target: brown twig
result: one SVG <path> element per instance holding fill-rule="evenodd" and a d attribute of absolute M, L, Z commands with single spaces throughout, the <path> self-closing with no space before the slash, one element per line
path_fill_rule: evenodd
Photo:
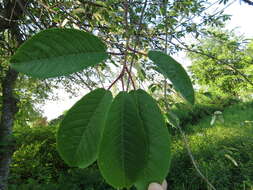
<path fill-rule="evenodd" d="M 138 50 L 128 47 L 128 51 L 129 50 L 137 54 L 144 55 L 142 56 L 147 56 L 147 53 L 138 51 Z"/>
<path fill-rule="evenodd" d="M 52 9 L 41 1 L 41 0 L 36 1 L 39 3 L 37 4 L 39 4 L 45 8 L 47 10 L 49 11 L 47 12 L 53 12 L 51 13 L 57 14 L 57 11 L 56 11 Z"/>
<path fill-rule="evenodd" d="M 141 26 L 145 11 L 148 1 L 146 0 L 145 0 L 144 5 L 141 12 L 140 20 L 139 20 L 137 33 L 135 41 L 136 41 L 135 45 L 133 49 L 133 52 L 136 53 L 137 53 L 136 51 L 137 45 L 139 42 L 139 35 L 141 30 Z M 134 61 L 134 57 L 133 55 L 131 60 L 129 72 L 130 74 L 132 71 Z M 129 77 L 127 84 L 127 90 L 128 90 L 131 78 Z"/>
<path fill-rule="evenodd" d="M 129 10 L 128 4 L 128 0 L 125 0 L 124 5 L 125 13 L 124 17 L 125 21 L 126 40 L 126 43 L 125 48 L 126 46 L 124 53 L 124 59 L 123 66 L 122 70 L 119 75 L 108 88 L 108 90 L 119 80 L 123 81 L 122 82 L 122 87 L 124 91 L 124 81 L 123 77 L 125 73 L 125 72 L 127 69 L 127 60 L 129 45 L 129 35 L 128 30 L 129 32 L 128 19 L 128 8 Z"/>
<path fill-rule="evenodd" d="M 91 91 L 92 91 L 92 87 L 90 87 L 88 83 L 77 73 L 74 74 L 80 79 L 83 84 L 85 84 L 86 87 Z"/>
<path fill-rule="evenodd" d="M 126 68 L 126 72 L 127 72 L 133 86 L 134 90 L 136 90 L 135 84 L 131 74 L 127 67 Z"/>
<path fill-rule="evenodd" d="M 120 79 L 123 77 L 125 68 L 124 66 L 121 72 L 118 76 L 111 84 L 108 88 L 109 91 L 113 85 Z"/>
<path fill-rule="evenodd" d="M 179 47 L 180 48 L 184 50 L 188 50 L 187 51 L 203 55 L 207 57 L 217 61 L 218 62 L 223 63 L 228 67 L 235 71 L 236 72 L 246 80 L 249 84 L 253 86 L 253 82 L 248 79 L 246 75 L 245 77 L 245 74 L 244 74 L 236 68 L 233 66 L 229 64 L 224 61 L 220 60 L 217 58 L 209 54 L 204 53 L 204 52 L 191 49 L 186 45 L 182 43 L 179 39 L 175 39 L 184 47 L 181 47 L 177 45 L 172 42 L 169 42 L 172 44 Z"/>

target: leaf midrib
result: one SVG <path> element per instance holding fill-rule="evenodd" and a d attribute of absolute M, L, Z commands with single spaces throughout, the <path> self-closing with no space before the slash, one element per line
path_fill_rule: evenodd
<path fill-rule="evenodd" d="M 123 126 L 124 122 L 122 121 L 126 120 L 124 118 L 124 114 L 123 114 L 125 109 L 123 108 L 125 108 L 126 94 L 122 94 L 124 95 L 123 98 L 124 96 L 123 100 L 124 100 L 122 107 L 121 105 L 121 113 L 120 111 L 121 115 L 121 137 L 122 147 L 124 148 L 121 148 L 122 160 L 122 168 L 124 172 L 124 178 L 123 176 L 124 182 L 125 185 L 126 183 L 126 177 L 125 173 L 126 175 L 125 160 L 125 147 L 123 141 L 124 143 L 124 130 Z"/>
<path fill-rule="evenodd" d="M 151 151 L 150 153 L 150 141 L 148 137 L 149 137 L 147 127 L 145 127 L 143 120 L 141 116 L 142 115 L 140 110 L 141 110 L 140 108 L 139 99 L 138 95 L 135 95 L 134 93 L 135 100 L 138 116 L 140 119 L 140 121 L 144 130 L 144 134 L 145 132 L 144 136 L 146 137 L 145 140 L 146 140 L 145 143 L 147 150 L 144 158 L 147 158 L 144 161 L 146 166 L 148 166 L 148 162 L 150 155 Z M 144 167 L 143 172 L 144 174 L 145 172 L 145 168 L 147 167 Z"/>
<path fill-rule="evenodd" d="M 35 59 L 31 59 L 30 61 L 14 62 L 11 61 L 13 65 L 14 63 L 15 67 L 17 64 L 25 64 L 34 63 L 38 61 L 42 61 L 44 65 L 45 62 L 52 61 L 53 58 L 55 60 L 60 59 L 66 57 L 74 57 L 79 55 L 80 57 L 80 55 L 91 54 L 91 55 L 94 54 L 103 54 L 107 55 L 107 53 L 105 52 L 100 51 L 102 52 L 96 52 L 76 53 L 64 55 L 52 57 L 45 58 L 43 57 L 44 58 Z M 15 57 L 14 58 L 15 60 Z"/>
<path fill-rule="evenodd" d="M 97 111 L 104 99 L 106 95 L 106 91 L 103 96 L 103 97 L 99 103 L 98 103 L 96 108 L 92 114 L 92 118 L 91 116 L 89 120 L 88 118 L 87 126 L 83 132 L 81 136 L 80 141 L 77 148 L 75 154 L 75 158 L 76 156 L 79 151 L 81 144 L 82 140 L 83 142 L 84 135 L 86 132 L 86 131 L 90 129 L 90 124 L 91 122 L 89 121 L 92 121 L 94 117 L 95 113 L 97 113 Z"/>

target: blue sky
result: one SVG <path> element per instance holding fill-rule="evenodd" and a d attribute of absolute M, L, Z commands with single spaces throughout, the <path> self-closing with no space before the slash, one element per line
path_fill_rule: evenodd
<path fill-rule="evenodd" d="M 228 14 L 232 15 L 231 21 L 229 21 L 226 27 L 228 29 L 232 29 L 237 28 L 236 33 L 241 35 L 242 33 L 245 37 L 249 38 L 253 38 L 253 26 L 252 22 L 253 18 L 253 6 L 250 6 L 244 3 L 237 0 L 230 6 L 225 10 L 225 13 Z M 81 98 L 81 97 L 72 98 L 70 99 L 66 93 L 62 90 L 57 93 L 62 95 L 61 96 L 59 101 L 47 101 L 45 105 L 42 108 L 44 112 L 44 116 L 45 116 L 50 120 L 57 117 L 58 116 L 64 111 L 70 108 L 75 102 Z M 179 62 L 185 65 L 189 65 L 190 63 L 182 54 L 181 57 L 176 58 Z M 84 92 L 80 93 L 84 95 Z"/>

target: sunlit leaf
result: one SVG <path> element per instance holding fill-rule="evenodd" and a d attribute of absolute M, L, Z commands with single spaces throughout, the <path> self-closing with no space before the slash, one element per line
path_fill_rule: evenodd
<path fill-rule="evenodd" d="M 182 66 L 175 60 L 170 56 L 161 52 L 157 51 L 149 51 L 148 55 L 151 60 L 158 66 L 158 71 L 171 81 L 174 86 L 174 87 L 186 100 L 192 104 L 194 104 L 195 99 L 194 94 L 194 90 L 190 79 L 188 75 Z"/>
<path fill-rule="evenodd" d="M 238 167 L 238 164 L 233 157 L 228 154 L 223 155 L 228 159 L 237 167 Z"/>
<path fill-rule="evenodd" d="M 44 78 L 55 77 L 63 75 L 67 75 L 75 72 L 80 71 L 90 66 L 93 66 L 101 62 L 107 58 L 106 48 L 103 42 L 93 35 L 79 30 L 71 29 L 49 29 L 41 32 L 35 35 L 25 42 L 17 51 L 11 59 L 11 66 L 18 71 L 26 74 L 33 77 Z"/>
<path fill-rule="evenodd" d="M 112 100 L 111 92 L 104 89 L 97 89 L 84 96 L 81 100 L 80 100 L 68 111 L 61 124 L 57 134 L 57 147 L 60 154 L 63 159 L 68 165 L 73 166 L 77 166 L 81 168 L 84 168 L 93 163 L 97 158 L 98 150 L 98 146 L 101 140 L 102 134 L 104 127 L 106 116 Z"/>

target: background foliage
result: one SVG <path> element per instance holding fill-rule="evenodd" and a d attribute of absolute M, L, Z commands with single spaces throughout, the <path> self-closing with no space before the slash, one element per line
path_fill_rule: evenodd
<path fill-rule="evenodd" d="M 252 103 L 241 103 L 231 105 L 225 108 L 223 112 L 225 123 L 217 122 L 211 128 L 210 123 L 212 115 L 203 116 L 198 121 L 193 124 L 191 114 L 183 126 L 183 128 L 188 137 L 192 151 L 201 169 L 213 184 L 219 189 L 230 190 L 244 189 L 249 189 L 253 187 L 252 158 L 252 118 Z M 107 190 L 111 189 L 105 182 L 101 176 L 95 163 L 90 168 L 83 169 L 71 168 L 64 164 L 57 152 L 55 148 L 56 145 L 55 136 L 58 125 L 50 125 L 48 126 L 39 126 L 31 128 L 25 128 L 21 126 L 16 126 L 14 135 L 17 143 L 17 150 L 14 155 L 11 169 L 10 184 L 10 189 L 50 189 L 96 189 Z M 200 179 L 192 165 L 181 138 L 175 130 L 172 140 L 172 150 L 173 156 L 170 173 L 167 178 L 169 185 L 169 189 L 184 189 L 186 190 L 207 189 L 205 182 Z M 213 106 L 205 106 L 205 111 L 212 112 Z M 220 108 L 224 106 L 221 100 L 220 104 L 216 103 Z M 196 109 L 204 109 L 196 105 Z M 202 100 L 201 103 L 205 104 L 206 102 Z M 188 111 L 182 108 L 181 111 Z"/>
<path fill-rule="evenodd" d="M 192 61 L 192 65 L 190 66 L 190 70 L 193 74 L 192 76 L 195 80 L 196 84 L 200 85 L 204 90 L 209 91 L 215 91 L 219 93 L 242 98 L 252 93 L 253 84 L 252 83 L 252 69 L 253 57 L 251 51 L 252 47 L 252 41 L 245 39 L 241 36 L 237 36 L 231 31 L 224 31 L 216 29 L 206 30 L 206 37 L 202 39 L 193 47 L 191 52 L 188 54 Z"/>

